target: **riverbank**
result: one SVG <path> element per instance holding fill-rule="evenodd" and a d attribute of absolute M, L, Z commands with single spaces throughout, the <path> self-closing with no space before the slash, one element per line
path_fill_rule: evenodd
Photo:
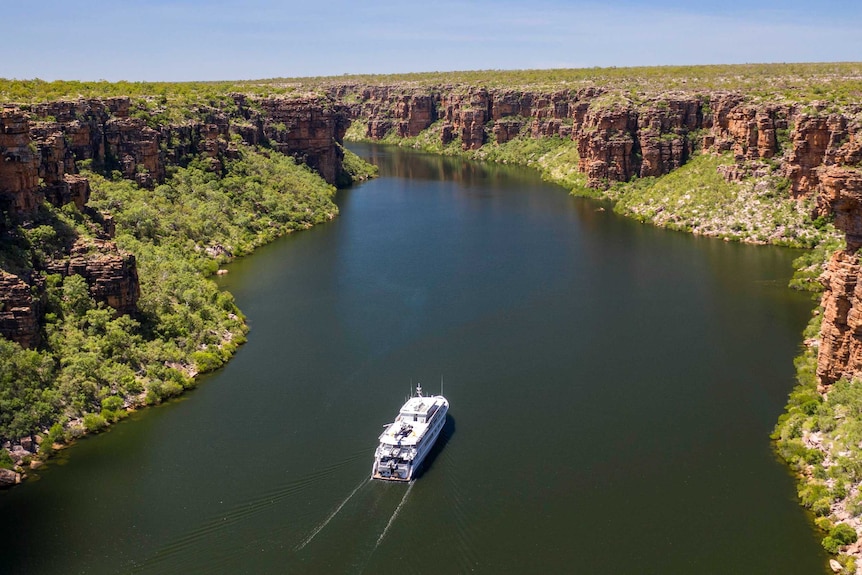
<path fill-rule="evenodd" d="M 588 188 L 585 179 L 577 170 L 577 150 L 571 142 L 556 138 L 541 140 L 514 140 L 503 146 L 488 145 L 474 151 L 465 151 L 458 145 L 446 147 L 437 145 L 436 139 L 421 135 L 415 138 L 386 138 L 387 143 L 444 155 L 527 166 L 537 169 L 545 179 L 572 190 L 572 194 L 612 201 L 616 212 L 643 222 L 690 233 L 755 244 L 774 244 L 809 248 L 810 252 L 794 261 L 795 274 L 790 286 L 816 295 L 822 292 L 822 276 L 834 251 L 844 249 L 844 239 L 827 220 L 811 220 L 812 200 L 798 200 L 777 194 L 760 180 L 731 183 L 722 178 L 721 172 L 733 164 L 729 157 L 706 154 L 696 156 L 686 165 L 666 176 L 642 182 L 621 183 L 605 190 Z M 803 336 L 805 346 L 803 354 L 796 359 L 797 383 L 773 435 L 778 453 L 798 475 L 800 503 L 815 514 L 815 524 L 822 533 L 824 549 L 835 555 L 833 570 L 844 573 L 862 573 L 862 543 L 857 543 L 855 532 L 862 532 L 862 507 L 857 500 L 862 500 L 862 474 L 847 469 L 862 469 L 862 454 L 856 432 L 848 434 L 844 426 L 828 426 L 828 431 L 821 430 L 816 420 L 844 419 L 841 410 L 849 409 L 852 414 L 847 423 L 854 429 L 862 412 L 862 400 L 845 379 L 836 384 L 836 397 L 842 397 L 841 403 L 824 401 L 829 389 L 818 388 L 816 375 L 823 309 L 819 307 Z M 664 206 L 651 218 L 641 217 L 644 211 L 656 205 Z M 364 141 L 370 139 L 357 137 L 360 131 L 353 127 L 346 137 Z M 694 222 L 710 222 L 709 228 Z"/>
<path fill-rule="evenodd" d="M 180 571 L 190 565 L 250 572 L 315 572 L 384 571 L 406 553 L 433 571 L 486 573 L 543 571 L 629 574 L 634 564 L 655 573 L 825 573 L 826 555 L 794 497 L 793 482 L 764 442 L 781 410 L 798 338 L 811 306 L 807 296 L 785 290 L 793 254 L 787 250 L 695 238 L 639 224 L 542 182 L 535 171 L 385 147 L 349 146 L 378 164 L 383 177 L 336 195 L 340 215 L 328 224 L 278 240 L 231 264 L 218 283 L 233 294 L 252 327 L 247 345 L 187 398 L 141 412 L 131 421 L 69 450 L 66 466 L 53 465 L 25 488 L 0 494 L 0 514 L 29 519 L 2 527 L 10 570 L 43 574 L 127 570 Z M 454 410 L 438 453 L 393 520 L 405 490 L 367 480 L 375 438 L 413 379 L 437 387 L 441 372 Z M 602 522 L 571 522 L 573 516 L 602 517 Z M 625 555 L 613 554 L 621 539 L 629 542 Z M 38 557 L 28 551 L 34 540 L 43 542 Z M 529 498 L 510 497 L 527 486 Z M 390 521 L 386 537 L 369 557 Z"/>
<path fill-rule="evenodd" d="M 54 83 L 3 83 L 0 95 L 14 94 L 37 102 L 37 94 L 98 91 L 145 94 L 131 111 L 122 97 L 103 105 L 113 114 L 115 107 L 127 121 L 108 123 L 98 118 L 90 124 L 117 154 L 102 154 L 102 165 L 149 188 L 166 176 L 155 157 L 183 158 L 200 145 L 218 166 L 230 152 L 230 133 L 252 146 L 273 142 L 274 149 L 295 154 L 333 180 L 336 152 L 323 145 L 332 139 L 301 136 L 313 125 L 296 129 L 288 100 L 226 93 L 229 89 L 251 93 L 316 91 L 310 101 L 329 127 L 349 138 L 388 142 L 443 154 L 531 166 L 577 194 L 611 200 L 619 213 L 669 229 L 742 242 L 815 248 L 812 254 L 835 253 L 830 259 L 813 254 L 800 259 L 794 286 L 820 289 L 817 278 L 823 278 L 819 333 L 805 337 L 815 359 L 814 375 L 816 400 L 803 402 L 805 416 L 835 417 L 829 395 L 862 373 L 862 330 L 855 327 L 862 301 L 854 292 L 861 272 L 856 252 L 862 244 L 862 148 L 860 64 L 721 66 L 565 71 L 522 71 L 276 80 L 256 83 L 167 85 Z M 85 195 L 80 180 L 56 176 L 63 140 L 49 137 L 60 122 L 69 141 L 81 144 L 83 132 L 73 125 L 86 117 L 57 107 L 34 105 L 29 110 L 40 120 L 36 149 L 14 142 L 18 160 L 39 156 L 45 165 L 9 180 L 40 189 L 60 205 Z M 5 310 L 38 308 L 26 293 L 34 286 L 60 303 L 77 301 L 86 309 L 82 285 L 45 282 L 45 289 L 15 273 L 20 263 L 12 256 L 4 265 L 17 280 L 4 276 Z M 803 476 L 829 476 L 846 450 L 857 453 L 858 446 L 841 444 L 839 435 L 813 435 L 822 457 L 809 454 Z M 117 310 L 134 309 L 138 298 L 132 274 L 117 275 L 113 291 L 97 294 Z M 822 478 L 830 492 L 829 516 L 834 524 L 848 520 L 832 506 L 858 490 L 855 475 Z M 9 253 L 52 242 L 67 250 L 39 225 L 9 242 Z M 11 333 L 32 347 L 40 329 L 36 311 L 15 317 Z M 135 262 L 106 242 L 81 248 L 78 253 L 100 251 L 113 269 L 132 270 Z M 49 385 L 34 384 L 35 418 L 57 404 Z M 184 110 L 203 93 L 209 102 L 194 112 L 206 120 L 193 130 L 183 126 Z M 807 372 L 800 371 L 800 388 L 791 396 L 786 421 L 799 421 L 794 396 L 811 397 Z M 37 201 L 10 188 L 13 209 L 32 213 Z M 15 361 L 35 373 L 53 369 L 36 355 Z M 793 424 L 794 433 L 821 433 L 824 423 Z M 823 543 L 831 551 L 848 550 L 845 533 Z M 63 213 L 50 215 L 65 230 L 81 224 Z M 111 222 L 97 217 L 85 225 L 109 230 Z M 214 353 L 205 348 L 196 350 L 205 365 Z M 222 246 L 197 246 L 199 250 L 220 252 Z M 147 136 L 129 141 L 122 134 L 131 132 Z M 799 487 L 803 503 L 807 504 L 806 481 Z M 46 255 L 36 251 L 22 259 L 38 260 Z M 72 378 L 70 388 L 92 385 Z M 792 465 L 796 456 L 778 447 Z M 219 113 L 231 118 L 227 131 Z M 151 144 L 163 137 L 165 150 Z M 827 508 L 822 495 L 816 509 Z M 177 299 L 172 305 L 196 305 Z M 851 407 L 849 421 L 859 421 Z M 98 274 L 91 273 L 90 290 Z"/>
<path fill-rule="evenodd" d="M 341 147 L 340 115 L 307 98 L 272 103 L 273 111 L 260 116 L 262 141 L 256 132 L 240 135 L 247 128 L 225 112 L 217 124 L 170 124 L 148 113 L 132 119 L 131 110 L 149 110 L 149 101 L 83 101 L 47 103 L 33 107 L 43 120 L 9 107 L 0 118 L 4 128 L 3 146 L 16 152 L 0 171 L 0 183 L 6 200 L 0 250 L 0 322 L 5 338 L 0 338 L 0 455 L 0 486 L 14 485 L 58 448 L 86 434 L 102 432 L 133 409 L 158 404 L 196 385 L 198 375 L 221 367 L 244 341 L 248 328 L 231 295 L 218 289 L 210 278 L 221 265 L 283 235 L 331 220 L 337 215 L 332 182 L 343 186 L 373 176 L 373 168 Z M 297 140 L 282 124 L 267 128 L 274 119 L 312 122 L 321 135 Z M 94 147 L 80 137 L 83 125 L 88 132 L 106 133 L 107 142 Z M 286 154 L 292 152 L 316 167 L 317 172 Z M 208 120 L 215 123 L 215 110 L 207 108 Z"/>

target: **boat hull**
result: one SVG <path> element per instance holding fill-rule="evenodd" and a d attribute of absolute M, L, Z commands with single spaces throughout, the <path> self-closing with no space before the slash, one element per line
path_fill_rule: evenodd
<path fill-rule="evenodd" d="M 400 424 L 402 430 L 406 424 L 397 420 L 388 426 L 387 430 L 381 437 L 381 442 L 375 452 L 375 456 L 371 474 L 371 479 L 394 482 L 410 482 L 416 477 L 428 454 L 436 442 L 445 423 L 448 411 L 448 402 L 441 396 L 426 399 L 433 399 L 437 402 L 437 406 L 424 431 L 418 438 L 402 436 L 393 429 Z"/>

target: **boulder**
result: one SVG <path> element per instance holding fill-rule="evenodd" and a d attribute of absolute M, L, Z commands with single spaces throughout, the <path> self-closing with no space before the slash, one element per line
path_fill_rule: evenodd
<path fill-rule="evenodd" d="M 0 489 L 7 488 L 11 487 L 15 485 L 20 484 L 21 480 L 21 475 L 14 471 L 6 469 L 0 468 Z"/>

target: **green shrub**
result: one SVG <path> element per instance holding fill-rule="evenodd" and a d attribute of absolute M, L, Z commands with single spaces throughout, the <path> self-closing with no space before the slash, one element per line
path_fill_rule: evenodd
<path fill-rule="evenodd" d="M 65 441 L 65 431 L 62 424 L 58 423 L 53 424 L 48 431 L 48 432 L 43 441 L 43 444 L 64 443 Z"/>
<path fill-rule="evenodd" d="M 827 533 L 831 530 L 834 525 L 829 517 L 819 517 L 815 519 L 815 525 L 820 529 Z"/>
<path fill-rule="evenodd" d="M 4 448 L 0 447 L 0 468 L 7 469 L 13 469 L 14 465 L 14 461 L 11 456 L 9 452 Z"/>
<path fill-rule="evenodd" d="M 858 537 L 856 532 L 849 524 L 843 523 L 839 523 L 832 528 L 829 534 L 829 536 L 836 540 L 842 545 L 850 544 L 856 541 Z"/>
<path fill-rule="evenodd" d="M 41 458 L 46 459 L 51 457 L 55 454 L 55 449 L 52 443 L 45 441 L 39 445 L 38 454 Z"/>
<path fill-rule="evenodd" d="M 832 554 L 838 554 L 841 545 L 842 544 L 830 536 L 826 536 L 822 541 L 822 545 L 826 551 Z"/>
<path fill-rule="evenodd" d="M 829 490 L 827 486 L 820 482 L 810 482 L 800 486 L 798 489 L 798 495 L 803 505 L 807 507 L 811 507 L 819 500 L 824 500 L 829 501 Z"/>
<path fill-rule="evenodd" d="M 199 372 L 203 373 L 215 370 L 220 367 L 223 363 L 222 359 L 215 353 L 208 351 L 197 351 L 192 354 L 192 360 L 195 364 Z"/>
<path fill-rule="evenodd" d="M 815 501 L 811 506 L 811 511 L 817 516 L 827 516 L 831 511 L 832 497 L 825 497 Z"/>
<path fill-rule="evenodd" d="M 125 415 L 125 411 L 118 411 L 114 410 L 102 409 L 99 415 L 108 422 L 112 424 L 117 422 L 119 420 Z"/>
<path fill-rule="evenodd" d="M 147 385 L 146 402 L 149 405 L 157 405 L 169 398 L 180 394 L 183 390 L 183 386 L 174 381 L 169 381 L 153 380 Z"/>
<path fill-rule="evenodd" d="M 124 403 L 122 398 L 117 396 L 110 396 L 102 400 L 101 404 L 103 409 L 111 411 L 117 411 L 122 409 Z"/>
<path fill-rule="evenodd" d="M 843 499 L 847 496 L 847 490 L 845 484 L 841 481 L 836 481 L 835 484 L 830 493 L 834 501 L 839 501 Z M 819 463 L 822 461 L 822 457 L 816 462 Z"/>
<path fill-rule="evenodd" d="M 86 413 L 83 418 L 83 426 L 88 433 L 96 433 L 105 429 L 108 425 L 108 423 L 102 415 L 93 413 Z"/>

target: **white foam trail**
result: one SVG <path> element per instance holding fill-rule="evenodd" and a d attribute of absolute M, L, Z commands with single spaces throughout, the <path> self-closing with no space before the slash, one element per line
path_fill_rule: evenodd
<path fill-rule="evenodd" d="M 377 548 L 380 544 L 398 515 L 402 507 L 406 501 L 411 490 L 412 490 L 414 483 L 415 482 L 411 481 L 401 500 L 398 505 L 394 511 L 387 524 L 377 541 L 374 550 L 372 550 L 372 554 Z"/>
<path fill-rule="evenodd" d="M 327 525 L 341 510 L 363 485 L 364 485 L 371 480 L 368 478 L 364 478 L 353 490 L 323 522 L 315 528 L 307 538 L 298 546 L 293 550 L 299 551 L 309 544 L 321 530 L 323 530 Z"/>

